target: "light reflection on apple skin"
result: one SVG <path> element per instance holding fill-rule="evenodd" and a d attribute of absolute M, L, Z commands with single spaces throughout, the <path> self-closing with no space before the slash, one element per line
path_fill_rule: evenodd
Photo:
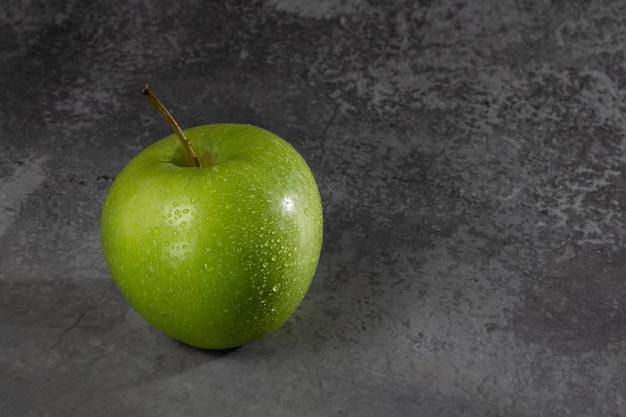
<path fill-rule="evenodd" d="M 282 207 L 283 214 L 290 214 L 294 212 L 295 210 L 295 205 L 294 201 L 291 197 L 287 196 L 283 198 L 281 203 Z"/>
<path fill-rule="evenodd" d="M 162 219 L 166 221 L 170 225 L 179 226 L 173 229 L 171 234 L 163 247 L 166 256 L 176 260 L 182 260 L 189 256 L 193 247 L 188 246 L 193 244 L 194 241 L 193 236 L 195 211 L 193 205 L 182 205 L 175 201 L 171 207 L 164 208 Z"/>

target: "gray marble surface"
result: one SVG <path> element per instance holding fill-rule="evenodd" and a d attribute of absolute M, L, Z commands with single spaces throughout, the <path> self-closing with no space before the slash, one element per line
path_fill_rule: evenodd
<path fill-rule="evenodd" d="M 54 2 L 24 0 L 3 2 L 0 12 L 0 410 L 2 417 L 45 416 L 626 416 L 626 399 L 626 3 L 620 0 L 585 1 L 511 0 L 274 0 Z M 99 216 L 104 197 L 117 173 L 142 148 L 170 133 L 168 127 L 139 93 L 149 81 L 184 127 L 223 121 L 253 123 L 283 136 L 303 154 L 318 180 L 325 211 L 325 240 L 319 267 L 308 295 L 293 317 L 275 333 L 257 342 L 226 352 L 200 351 L 178 343 L 150 327 L 125 303 L 106 270 L 99 241 Z"/>

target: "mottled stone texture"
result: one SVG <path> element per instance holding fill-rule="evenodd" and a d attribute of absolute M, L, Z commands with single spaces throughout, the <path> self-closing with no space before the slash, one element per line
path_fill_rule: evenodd
<path fill-rule="evenodd" d="M 0 11 L 0 409 L 2 417 L 41 416 L 547 416 L 626 416 L 626 400 L 626 3 L 621 0 L 421 0 L 115 1 L 101 2 L 4 1 Z M 101 255 L 98 230 L 101 204 L 116 174 L 139 150 L 170 132 L 139 91 L 149 81 L 183 126 L 229 121 L 254 123 L 285 137 L 304 155 L 318 180 L 325 209 L 325 243 L 316 278 L 303 304 L 286 325 L 265 339 L 229 352 L 204 352 L 181 345 L 151 328 L 129 308 L 112 282 Z"/>

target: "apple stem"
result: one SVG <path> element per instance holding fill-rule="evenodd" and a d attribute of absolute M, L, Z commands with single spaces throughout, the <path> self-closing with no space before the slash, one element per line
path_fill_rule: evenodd
<path fill-rule="evenodd" d="M 142 93 L 149 101 L 163 116 L 170 125 L 175 134 L 178 136 L 186 150 L 191 160 L 194 167 L 199 167 L 200 165 L 198 158 L 193 148 L 191 143 L 184 133 L 183 131 L 171 114 L 154 93 L 148 84 L 143 87 Z"/>

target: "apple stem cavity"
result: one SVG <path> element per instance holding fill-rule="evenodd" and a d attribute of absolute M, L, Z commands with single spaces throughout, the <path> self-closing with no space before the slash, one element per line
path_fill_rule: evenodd
<path fill-rule="evenodd" d="M 179 125 L 171 114 L 154 93 L 148 84 L 143 87 L 142 93 L 149 101 L 163 116 L 170 125 L 175 134 L 177 135 L 185 148 L 190 159 L 193 167 L 201 167 L 196 153 L 191 143 Z"/>

